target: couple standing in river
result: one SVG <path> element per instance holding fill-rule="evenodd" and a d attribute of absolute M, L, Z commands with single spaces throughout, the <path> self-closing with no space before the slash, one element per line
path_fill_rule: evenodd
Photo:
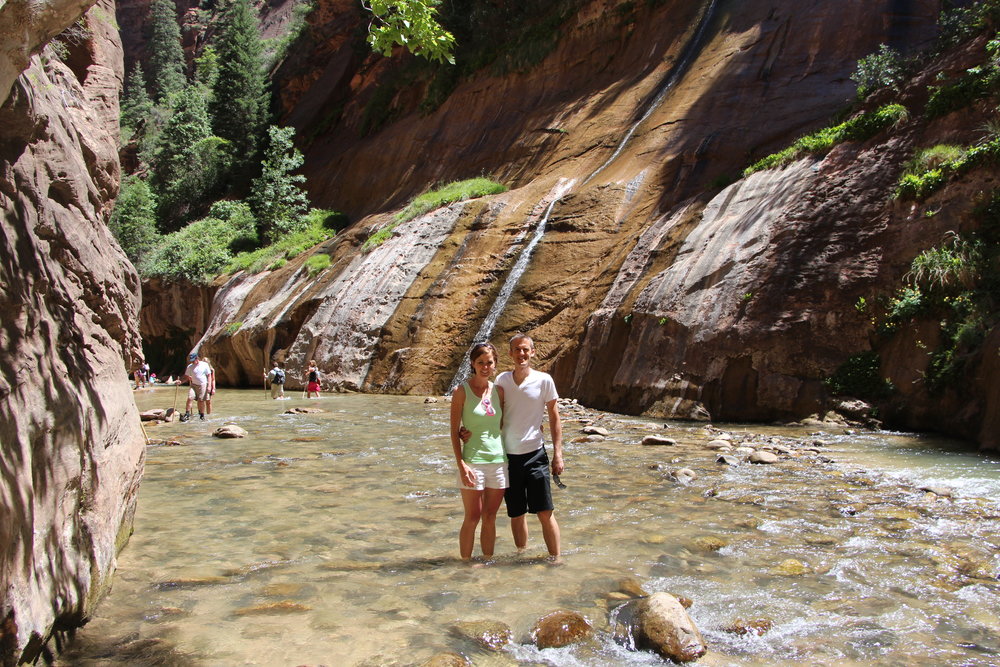
<path fill-rule="evenodd" d="M 460 555 L 463 560 L 471 560 L 477 527 L 481 521 L 480 542 L 484 560 L 493 558 L 496 535 L 495 519 L 501 503 L 505 500 L 515 545 L 520 552 L 526 548 L 528 536 L 527 513 L 537 514 L 550 559 L 558 561 L 560 554 L 560 535 L 551 494 L 549 462 L 544 443 L 542 421 L 548 415 L 553 446 L 551 472 L 557 476 L 563 472 L 561 424 L 557 407 L 558 394 L 551 376 L 530 367 L 535 351 L 533 340 L 525 334 L 516 334 L 509 342 L 509 353 L 515 368 L 492 381 L 499 360 L 496 348 L 491 343 L 475 343 L 468 354 L 472 376 L 453 391 L 450 416 L 450 435 L 458 467 L 464 514 L 459 536 Z"/>

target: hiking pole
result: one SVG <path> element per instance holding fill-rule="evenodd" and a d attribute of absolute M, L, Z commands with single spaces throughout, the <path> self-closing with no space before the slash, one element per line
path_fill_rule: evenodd
<path fill-rule="evenodd" d="M 173 399 L 173 406 L 167 411 L 166 416 L 171 417 L 176 412 L 177 392 L 178 385 L 174 382 L 175 389 Z"/>

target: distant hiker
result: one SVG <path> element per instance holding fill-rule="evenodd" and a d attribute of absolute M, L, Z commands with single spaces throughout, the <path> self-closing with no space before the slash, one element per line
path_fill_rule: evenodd
<path fill-rule="evenodd" d="M 321 374 L 315 360 L 311 360 L 305 376 L 305 381 L 307 389 L 307 398 L 312 398 L 314 393 L 317 398 L 320 396 L 321 388 Z"/>
<path fill-rule="evenodd" d="M 271 388 L 271 397 L 276 400 L 285 398 L 284 393 L 284 386 L 286 378 L 284 370 L 281 363 L 275 362 L 273 368 L 264 376 L 266 381 L 270 382 Z"/>
<path fill-rule="evenodd" d="M 188 356 L 189 363 L 182 377 L 176 381 L 177 385 L 187 383 L 191 386 L 186 403 L 186 410 L 180 419 L 183 423 L 191 418 L 192 401 L 197 401 L 200 419 L 205 420 L 205 405 L 209 384 L 210 364 L 200 359 L 199 352 L 193 352 Z"/>
<path fill-rule="evenodd" d="M 208 376 L 208 381 L 205 404 L 205 414 L 209 415 L 212 414 L 212 398 L 216 391 L 215 370 L 208 357 L 203 357 L 202 360 L 209 365 L 210 370 Z"/>

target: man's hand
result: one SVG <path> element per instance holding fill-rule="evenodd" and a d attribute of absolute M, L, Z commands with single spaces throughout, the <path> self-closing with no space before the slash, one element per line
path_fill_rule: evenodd
<path fill-rule="evenodd" d="M 551 468 L 553 473 L 557 475 L 561 475 L 564 471 L 564 465 L 561 454 L 555 454 L 552 459 L 551 464 Z"/>

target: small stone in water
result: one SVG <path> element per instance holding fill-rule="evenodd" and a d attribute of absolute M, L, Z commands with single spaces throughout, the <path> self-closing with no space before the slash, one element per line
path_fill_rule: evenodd
<path fill-rule="evenodd" d="M 797 559 L 792 559 L 790 558 L 783 561 L 772 570 L 773 573 L 784 576 L 799 576 L 809 573 L 809 567 Z"/>
<path fill-rule="evenodd" d="M 729 625 L 724 628 L 725 632 L 742 636 L 750 634 L 761 636 L 770 630 L 773 626 L 773 621 L 769 619 L 753 619 L 749 620 L 738 618 Z"/>
<path fill-rule="evenodd" d="M 676 445 L 676 440 L 662 436 L 648 435 L 643 438 L 641 442 L 642 446 L 669 446 Z"/>
<path fill-rule="evenodd" d="M 504 623 L 497 621 L 483 620 L 485 621 L 472 621 L 459 623 L 454 627 L 457 634 L 473 641 L 488 650 L 499 651 L 512 640 L 513 634 L 509 626 Z"/>

